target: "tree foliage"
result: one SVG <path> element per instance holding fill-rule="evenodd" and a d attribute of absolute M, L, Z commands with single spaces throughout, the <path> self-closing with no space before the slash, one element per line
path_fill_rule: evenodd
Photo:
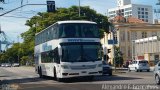
<path fill-rule="evenodd" d="M 29 30 L 21 34 L 21 36 L 24 40 L 24 42 L 23 43 L 19 43 L 13 44 L 13 46 L 9 49 L 5 52 L 7 53 L 0 54 L 0 61 L 4 61 L 8 59 L 8 58 L 12 58 L 12 61 L 14 62 L 27 62 L 25 61 L 29 58 L 27 57 L 33 57 L 34 51 L 34 42 L 35 34 L 41 31 L 47 27 L 58 21 L 71 20 L 84 20 L 93 21 L 97 23 L 100 29 L 100 31 L 101 39 L 104 35 L 104 31 L 107 32 L 108 32 L 108 25 L 109 27 L 108 19 L 107 17 L 103 15 L 98 13 L 94 10 L 89 8 L 88 6 L 83 7 L 79 7 L 81 8 L 81 15 L 79 18 L 78 8 L 77 6 L 73 6 L 69 8 L 59 8 L 55 11 L 57 12 L 50 13 L 46 12 L 40 13 L 40 12 L 35 16 L 34 16 L 29 20 L 27 20 L 25 25 L 29 26 L 30 27 Z M 19 61 L 18 61 L 18 57 L 21 60 Z"/>
<path fill-rule="evenodd" d="M 120 48 L 115 46 L 114 50 L 115 48 L 115 58 L 116 66 L 122 66 L 123 64 L 123 55 L 121 51 L 120 52 Z"/>

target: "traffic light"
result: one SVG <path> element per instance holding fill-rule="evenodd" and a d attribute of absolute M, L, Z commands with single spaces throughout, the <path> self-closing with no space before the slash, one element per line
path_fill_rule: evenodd
<path fill-rule="evenodd" d="M 47 1 L 47 12 L 55 12 L 55 1 Z"/>
<path fill-rule="evenodd" d="M 4 0 L 0 0 L 0 2 L 4 3 Z"/>
<path fill-rule="evenodd" d="M 111 49 L 108 49 L 108 53 L 111 53 Z"/>

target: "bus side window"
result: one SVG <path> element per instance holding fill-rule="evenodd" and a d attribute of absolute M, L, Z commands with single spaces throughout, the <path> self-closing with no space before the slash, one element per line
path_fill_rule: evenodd
<path fill-rule="evenodd" d="M 58 36 L 59 30 L 58 24 L 56 24 L 55 27 L 55 33 L 54 34 L 56 39 L 57 39 L 59 35 Z"/>
<path fill-rule="evenodd" d="M 54 59 L 53 57 L 55 63 L 56 63 L 60 64 L 60 60 L 58 52 L 58 48 L 55 48 L 53 52 L 54 57 L 53 55 Z"/>

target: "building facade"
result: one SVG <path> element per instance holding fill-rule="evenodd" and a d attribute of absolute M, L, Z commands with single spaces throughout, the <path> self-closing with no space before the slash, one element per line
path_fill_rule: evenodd
<path fill-rule="evenodd" d="M 160 38 L 157 34 L 157 36 L 150 37 L 141 39 L 134 40 L 132 43 L 132 47 L 133 45 L 132 49 L 133 55 L 132 53 L 133 58 L 137 59 L 137 58 L 141 57 L 141 58 L 149 61 L 149 63 L 151 66 L 156 64 L 160 59 L 160 47 L 159 49 L 160 45 Z"/>
<path fill-rule="evenodd" d="M 121 14 L 122 16 L 126 18 L 130 17 L 134 17 L 140 19 L 145 22 L 152 23 L 153 23 L 153 13 L 152 6 L 147 5 L 133 4 L 132 5 L 131 0 L 117 0 L 117 4 L 118 4 L 116 8 L 109 9 L 108 11 L 108 15 L 110 19 L 112 19 L 116 16 L 118 15 L 116 14 Z"/>
<path fill-rule="evenodd" d="M 146 37 L 160 36 L 160 25 L 153 24 L 139 23 L 135 24 L 131 23 L 116 23 L 115 25 L 116 31 L 117 29 L 116 34 L 118 36 L 116 36 L 118 43 L 117 42 L 116 46 L 120 47 L 121 53 L 122 51 L 124 61 L 131 60 L 135 59 L 132 57 L 135 56 L 133 57 L 137 56 L 141 56 L 145 54 L 144 53 L 140 54 L 141 50 L 142 49 L 137 49 L 140 51 L 132 51 L 133 47 L 136 48 L 133 45 L 133 41 L 139 39 L 148 38 Z M 105 34 L 105 37 L 102 39 L 101 40 L 102 44 L 106 46 L 109 49 L 111 49 L 111 53 L 108 54 L 110 58 L 109 62 L 113 62 L 114 53 L 113 52 L 113 44 L 108 44 L 108 40 L 113 40 L 113 38 L 112 33 L 108 33 L 110 34 Z M 157 46 L 153 48 L 155 48 L 155 49 L 159 47 Z M 134 56 L 133 54 L 134 52 Z"/>

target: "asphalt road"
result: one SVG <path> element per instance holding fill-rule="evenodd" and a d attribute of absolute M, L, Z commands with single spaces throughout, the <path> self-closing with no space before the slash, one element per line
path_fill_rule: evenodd
<path fill-rule="evenodd" d="M 159 90 L 160 88 L 155 83 L 153 75 L 153 72 L 118 72 L 113 74 L 115 75 L 111 76 L 106 76 L 108 75 L 102 76 L 97 76 L 91 81 L 85 80 L 87 79 L 82 79 L 80 78 L 67 80 L 66 82 L 58 82 L 54 80 L 50 77 L 46 77 L 42 79 L 38 77 L 38 75 L 34 72 L 34 68 L 32 67 L 9 67 L 5 68 L 0 67 L 0 79 L 1 89 L 8 90 L 9 90 L 12 88 L 20 90 L 103 90 L 116 89 L 123 90 L 125 86 L 126 87 L 133 87 L 128 89 L 132 89 L 136 90 L 135 87 L 140 89 L 136 89 L 138 90 L 142 89 L 142 90 L 147 88 L 149 90 L 153 89 L 154 90 Z M 139 86 L 136 86 L 137 85 Z M 115 87 L 116 86 L 118 87 Z"/>

